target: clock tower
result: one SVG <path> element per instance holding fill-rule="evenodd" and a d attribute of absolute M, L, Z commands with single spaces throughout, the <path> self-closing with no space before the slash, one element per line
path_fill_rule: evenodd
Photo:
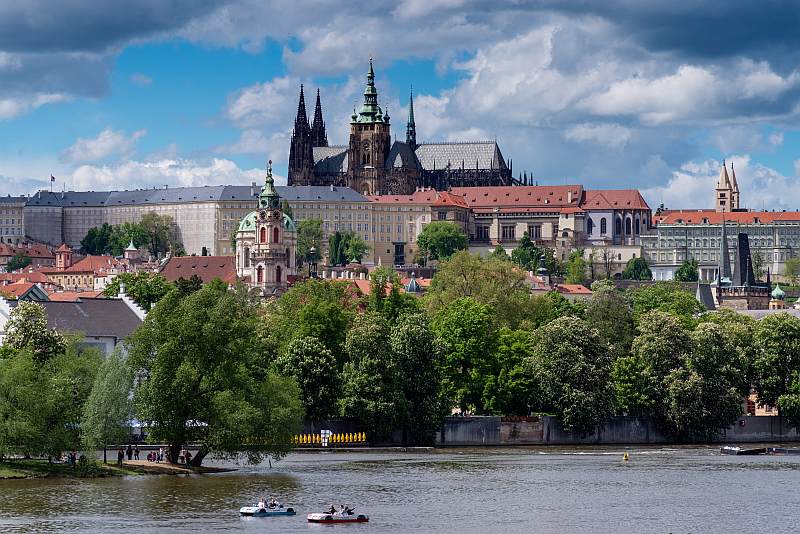
<path fill-rule="evenodd" d="M 347 186 L 365 195 L 373 195 L 386 194 L 385 163 L 391 146 L 390 119 L 388 112 L 384 114 L 377 101 L 377 92 L 374 82 L 375 77 L 371 57 L 370 64 L 364 96 L 364 102 L 359 112 L 354 111 L 351 117 L 351 128 L 348 151 Z"/>

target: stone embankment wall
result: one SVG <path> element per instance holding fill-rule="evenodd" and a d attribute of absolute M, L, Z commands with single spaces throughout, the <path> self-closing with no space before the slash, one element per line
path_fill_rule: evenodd
<path fill-rule="evenodd" d="M 451 417 L 446 419 L 435 439 L 438 446 L 492 446 L 515 445 L 640 444 L 664 444 L 675 442 L 659 432 L 652 421 L 646 418 L 624 417 L 611 418 L 595 435 L 584 437 L 564 431 L 558 418 L 550 416 L 535 417 Z M 790 429 L 775 416 L 743 416 L 727 430 L 723 431 L 715 442 L 724 443 L 768 442 L 785 442 L 800 441 L 800 436 L 795 429 Z"/>

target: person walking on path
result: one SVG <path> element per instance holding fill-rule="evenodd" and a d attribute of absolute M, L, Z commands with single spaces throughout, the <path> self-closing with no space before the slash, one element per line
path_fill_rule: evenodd
<path fill-rule="evenodd" d="M 140 450 L 137 443 L 134 449 L 134 459 L 138 461 L 139 459 Z"/>
<path fill-rule="evenodd" d="M 122 467 L 123 463 L 124 457 L 124 452 L 121 446 L 118 450 L 117 461 L 117 465 Z"/>
<path fill-rule="evenodd" d="M 126 452 L 128 461 L 132 461 L 133 451 L 131 444 L 128 444 Z"/>

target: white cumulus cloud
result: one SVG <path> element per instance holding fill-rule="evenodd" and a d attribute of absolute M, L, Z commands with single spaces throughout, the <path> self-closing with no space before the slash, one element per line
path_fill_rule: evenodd
<path fill-rule="evenodd" d="M 71 146 L 64 151 L 61 156 L 62 161 L 76 163 L 91 162 L 103 160 L 111 156 L 124 156 L 130 154 L 133 150 L 137 141 L 146 134 L 146 130 L 138 130 L 127 136 L 124 131 L 115 131 L 110 128 L 106 128 L 93 138 L 80 138 Z"/>

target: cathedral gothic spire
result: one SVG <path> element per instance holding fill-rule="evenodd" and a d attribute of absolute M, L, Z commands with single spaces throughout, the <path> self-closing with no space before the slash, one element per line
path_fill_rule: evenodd
<path fill-rule="evenodd" d="M 406 142 L 412 150 L 416 150 L 417 146 L 416 131 L 414 115 L 413 100 L 413 87 L 410 93 L 409 108 L 406 136 Z"/>
<path fill-rule="evenodd" d="M 292 135 L 290 147 L 288 171 L 288 185 L 309 185 L 312 179 L 313 171 L 313 149 L 311 128 L 308 121 L 305 104 L 303 85 L 301 83 L 297 114 Z"/>
<path fill-rule="evenodd" d="M 315 108 L 312 126 L 311 127 L 311 141 L 313 147 L 327 147 L 328 145 L 327 137 L 325 128 L 325 124 L 323 119 L 320 95 L 320 91 L 318 87 L 317 92 Z"/>

